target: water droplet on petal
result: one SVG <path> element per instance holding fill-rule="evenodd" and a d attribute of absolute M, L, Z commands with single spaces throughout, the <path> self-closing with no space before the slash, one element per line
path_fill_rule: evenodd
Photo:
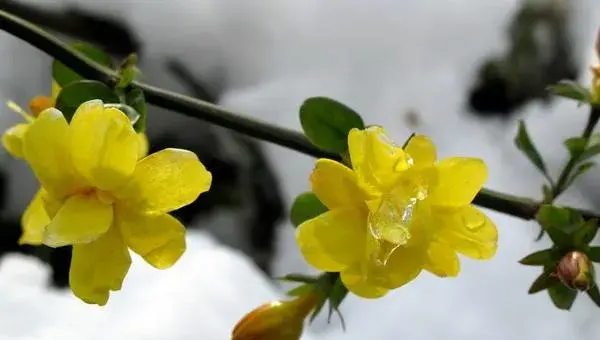
<path fill-rule="evenodd" d="M 473 231 L 482 227 L 485 223 L 485 216 L 477 210 L 471 209 L 466 210 L 466 208 L 461 217 L 464 226 L 468 229 Z"/>

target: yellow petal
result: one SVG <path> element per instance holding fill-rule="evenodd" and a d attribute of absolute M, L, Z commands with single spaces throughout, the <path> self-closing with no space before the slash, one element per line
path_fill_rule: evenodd
<path fill-rule="evenodd" d="M 350 169 L 340 163 L 327 159 L 319 159 L 310 177 L 312 190 L 322 203 L 331 210 L 336 208 L 358 206 L 363 204 L 363 195 L 356 182 L 357 181 L 355 173 Z"/>
<path fill-rule="evenodd" d="M 51 95 L 53 100 L 56 100 L 61 90 L 61 86 L 54 80 L 52 80 L 51 89 Z"/>
<path fill-rule="evenodd" d="M 146 262 L 158 269 L 165 269 L 173 266 L 186 250 L 185 227 L 175 218 L 167 214 L 155 216 L 140 215 L 129 213 L 125 210 L 118 210 L 117 219 L 117 225 L 120 229 L 126 244 L 135 252 L 146 260 Z"/>
<path fill-rule="evenodd" d="M 76 175 L 72 165 L 68 147 L 70 138 L 70 132 L 68 124 L 60 111 L 51 108 L 42 112 L 38 118 L 31 123 L 24 136 L 23 152 L 26 159 L 44 189 L 57 197 L 62 197 L 82 187 L 82 182 Z"/>
<path fill-rule="evenodd" d="M 74 195 L 67 200 L 47 227 L 44 234 L 44 244 L 53 247 L 58 247 L 73 244 L 87 243 L 96 239 L 106 232 L 112 224 L 113 220 L 113 210 L 112 205 L 102 203 L 93 193 L 89 195 Z"/>
<path fill-rule="evenodd" d="M 449 245 L 458 252 L 470 258 L 483 260 L 492 258 L 496 254 L 498 236 L 497 229 L 493 222 L 482 212 L 473 206 L 468 206 L 460 209 L 436 209 L 434 214 L 436 229 L 435 237 L 440 240 Z"/>
<path fill-rule="evenodd" d="M 430 196 L 431 204 L 439 206 L 454 207 L 469 205 L 482 187 L 487 178 L 487 168 L 485 164 L 482 160 L 474 158 L 449 158 L 442 161 L 437 165 L 438 173 L 438 182 Z"/>
<path fill-rule="evenodd" d="M 437 157 L 436 149 L 434 145 L 431 140 L 427 137 L 423 135 L 415 135 L 408 143 L 404 151 L 409 154 L 413 161 L 415 166 L 428 166 L 432 165 L 435 161 Z"/>
<path fill-rule="evenodd" d="M 23 139 L 26 132 L 30 124 L 26 123 L 22 123 L 14 126 L 5 131 L 2 137 L 2 143 L 4 147 L 10 155 L 16 158 L 24 158 L 23 145 Z"/>
<path fill-rule="evenodd" d="M 460 265 L 458 257 L 455 251 L 449 246 L 443 243 L 433 242 L 429 246 L 427 252 L 428 260 L 424 267 L 428 271 L 440 277 L 454 277 L 458 275 L 460 269 Z"/>
<path fill-rule="evenodd" d="M 366 213 L 359 209 L 336 209 L 322 214 L 301 224 L 296 231 L 296 239 L 300 249 L 305 259 L 309 264 L 318 269 L 331 272 L 340 271 L 357 261 L 363 254 L 360 250 L 364 248 L 366 237 Z"/>
<path fill-rule="evenodd" d="M 364 298 L 373 299 L 382 297 L 388 293 L 388 289 L 371 284 L 361 272 L 360 265 L 356 264 L 347 268 L 347 269 L 341 272 L 340 275 L 342 281 L 348 290 L 356 295 Z"/>
<path fill-rule="evenodd" d="M 43 236 L 45 228 L 50 222 L 50 218 L 47 213 L 44 207 L 43 196 L 45 193 L 43 189 L 39 189 L 25 211 L 21 218 L 22 234 L 18 242 L 20 244 L 42 245 L 43 240 Z"/>
<path fill-rule="evenodd" d="M 422 270 L 426 259 L 426 250 L 419 247 L 398 247 L 391 255 L 385 270 L 388 278 L 384 286 L 389 289 L 393 289 L 398 288 L 416 279 Z"/>
<path fill-rule="evenodd" d="M 90 243 L 73 245 L 73 248 L 69 279 L 70 286 L 74 294 L 79 298 L 85 302 L 91 304 L 105 305 L 108 300 L 110 291 L 116 291 L 121 289 L 122 283 L 129 269 L 131 262 L 129 252 L 121 237 L 117 228 L 112 228 L 98 239 Z"/>
<path fill-rule="evenodd" d="M 408 167 L 408 159 L 406 153 L 398 146 L 393 143 L 386 134 L 384 128 L 373 126 L 364 130 L 352 129 L 348 135 L 349 151 L 353 169 L 357 173 L 360 183 L 369 191 L 387 191 L 397 178 L 398 172 Z"/>
<path fill-rule="evenodd" d="M 150 155 L 139 161 L 135 169 L 132 180 L 117 194 L 121 199 L 127 200 L 128 206 L 139 213 L 160 215 L 178 209 L 195 201 L 200 194 L 209 190 L 213 176 L 198 159 L 194 153 L 187 150 L 169 148 Z"/>
<path fill-rule="evenodd" d="M 138 158 L 139 150 L 138 138 L 128 117 L 122 112 L 115 108 L 104 109 L 102 101 L 98 100 L 93 100 L 82 104 L 76 111 L 70 123 L 72 135 L 70 147 L 74 166 L 82 175 L 96 187 L 105 190 L 113 190 L 125 184 L 133 172 Z"/>
<path fill-rule="evenodd" d="M 137 133 L 138 143 L 138 159 L 141 159 L 147 156 L 149 149 L 149 142 L 147 137 L 145 133 L 141 132 Z"/>

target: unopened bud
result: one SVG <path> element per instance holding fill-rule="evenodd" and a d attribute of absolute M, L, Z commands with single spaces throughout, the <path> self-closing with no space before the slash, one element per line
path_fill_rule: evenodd
<path fill-rule="evenodd" d="M 315 291 L 310 291 L 305 294 L 298 297 L 292 300 L 284 301 L 275 301 L 268 303 L 262 305 L 247 314 L 238 322 L 233 331 L 231 340 L 298 340 L 302 334 L 305 319 L 310 312 L 315 308 L 318 301 L 317 295 Z"/>
<path fill-rule="evenodd" d="M 34 98 L 29 102 L 29 105 L 31 112 L 34 117 L 38 117 L 41 112 L 45 110 L 54 106 L 55 104 L 54 100 L 52 98 L 44 96 L 38 96 Z"/>
<path fill-rule="evenodd" d="M 594 282 L 593 265 L 587 255 L 581 252 L 575 251 L 566 254 L 560 261 L 556 269 L 555 275 L 558 277 L 561 282 L 571 288 L 585 291 L 589 289 Z"/>
<path fill-rule="evenodd" d="M 600 29 L 598 29 L 595 44 L 595 48 L 597 57 L 600 58 Z"/>

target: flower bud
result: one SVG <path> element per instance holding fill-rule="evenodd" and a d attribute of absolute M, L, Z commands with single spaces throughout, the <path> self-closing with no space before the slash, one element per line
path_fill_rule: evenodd
<path fill-rule="evenodd" d="M 233 331 L 231 340 L 298 340 L 302 334 L 304 322 L 307 315 L 316 307 L 318 300 L 316 292 L 312 290 L 292 300 L 284 301 L 275 301 L 268 303 L 262 305 L 247 314 L 238 322 Z"/>
<path fill-rule="evenodd" d="M 36 117 L 43 111 L 54 106 L 55 104 L 53 99 L 49 97 L 43 96 L 38 96 L 34 98 L 29 102 L 29 104 L 30 110 L 33 116 Z"/>
<path fill-rule="evenodd" d="M 585 253 L 574 251 L 566 254 L 560 261 L 556 269 L 555 275 L 558 277 L 561 282 L 571 288 L 585 291 L 589 289 L 594 281 L 593 269 L 593 265 Z"/>

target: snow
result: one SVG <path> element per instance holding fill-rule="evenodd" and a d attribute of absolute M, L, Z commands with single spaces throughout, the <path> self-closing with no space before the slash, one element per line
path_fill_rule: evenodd
<path fill-rule="evenodd" d="M 423 123 L 415 131 L 430 135 L 438 146 L 440 156 L 460 155 L 481 157 L 489 166 L 488 188 L 539 198 L 542 177 L 512 145 L 517 121 L 476 120 L 466 114 L 463 101 L 479 61 L 504 47 L 503 28 L 519 1 L 440 0 L 434 1 L 351 0 L 258 1 L 206 1 L 174 0 L 167 2 L 105 1 L 101 2 L 76 1 L 84 6 L 109 13 L 120 12 L 141 35 L 152 58 L 144 61 L 148 79 L 157 84 L 172 83 L 159 68 L 161 59 L 173 55 L 194 66 L 194 71 L 224 88 L 223 106 L 299 130 L 297 109 L 304 98 L 321 94 L 343 101 L 363 114 L 367 122 L 383 125 L 396 140 L 403 141 L 413 130 L 406 125 L 404 115 L 410 108 L 417 111 Z M 136 260 L 121 292 L 114 294 L 105 309 L 84 305 L 66 293 L 49 292 L 45 287 L 45 270 L 35 261 L 17 256 L 4 259 L 0 268 L 0 284 L 4 293 L 0 298 L 0 339 L 224 339 L 237 319 L 261 302 L 281 296 L 281 291 L 259 274 L 241 254 L 212 242 L 209 235 L 190 232 L 188 253 L 173 269 L 159 272 Z M 556 310 L 545 293 L 527 296 L 527 288 L 538 274 L 538 269 L 521 266 L 516 262 L 529 252 L 548 246 L 548 241 L 533 242 L 537 229 L 534 224 L 489 211 L 500 232 L 498 255 L 490 262 L 463 261 L 459 278 L 442 280 L 427 274 L 380 300 L 364 300 L 350 296 L 341 307 L 349 330 L 344 334 L 335 318 L 330 326 L 322 317 L 306 331 L 305 339 L 511 339 L 590 339 L 600 337 L 599 310 L 586 297 L 580 297 L 570 313 Z M 567 154 L 560 141 L 579 132 L 585 121 L 585 110 L 568 101 L 558 101 L 549 109 L 533 102 L 519 116 L 527 121 L 531 134 L 554 173 L 559 170 Z M 23 102 L 47 87 L 47 60 L 16 40 L 0 35 L 7 57 L 0 66 L 0 95 Z M 311 158 L 268 144 L 267 151 L 277 169 L 288 201 L 309 187 L 306 178 L 314 163 Z M 572 0 L 581 61 L 585 66 L 595 61 L 592 48 L 600 7 L 594 0 Z M 284 225 L 279 236 L 277 274 L 310 271 L 295 247 L 291 225 Z M 561 199 L 561 203 L 599 209 L 600 173 L 594 169 Z M 22 209 L 35 182 L 29 175 L 12 184 L 15 197 L 13 210 Z M 3 115 L 0 124 L 6 127 L 18 118 Z M 23 171 L 25 167 L 5 159 L 13 171 Z"/>

